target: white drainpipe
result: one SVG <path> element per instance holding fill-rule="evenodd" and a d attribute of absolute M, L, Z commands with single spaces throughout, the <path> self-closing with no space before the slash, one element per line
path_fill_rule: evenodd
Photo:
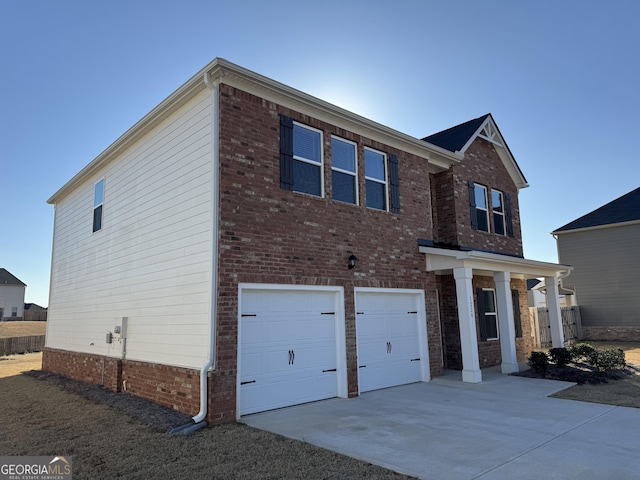
<path fill-rule="evenodd" d="M 205 419 L 207 413 L 208 391 L 208 371 L 215 368 L 216 348 L 217 316 L 218 272 L 218 247 L 219 215 L 219 80 L 213 82 L 208 72 L 204 73 L 204 82 L 211 91 L 211 104 L 212 112 L 211 116 L 212 128 L 211 142 L 212 154 L 212 186 L 211 190 L 212 196 L 212 244 L 211 279 L 212 283 L 211 290 L 210 327 L 209 357 L 206 363 L 202 368 L 200 374 L 200 412 L 192 420 L 197 424 Z"/>

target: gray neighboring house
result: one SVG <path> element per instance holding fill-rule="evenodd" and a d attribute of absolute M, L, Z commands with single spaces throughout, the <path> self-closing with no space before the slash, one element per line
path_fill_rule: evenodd
<path fill-rule="evenodd" d="M 26 284 L 20 280 L 4 268 L 0 268 L 0 321 L 5 320 L 21 320 L 23 316 L 24 306 L 24 301 Z"/>
<path fill-rule="evenodd" d="M 574 267 L 573 273 L 562 282 L 564 287 L 574 290 L 581 313 L 584 339 L 640 341 L 640 298 L 637 280 L 640 267 L 640 187 L 605 205 L 555 230 L 552 234 L 556 236 L 559 262 Z"/>

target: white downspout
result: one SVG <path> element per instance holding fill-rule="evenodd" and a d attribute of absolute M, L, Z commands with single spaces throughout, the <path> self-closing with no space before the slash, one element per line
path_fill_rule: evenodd
<path fill-rule="evenodd" d="M 211 283 L 210 331 L 209 352 L 209 358 L 200 373 L 200 412 L 192 419 L 196 424 L 202 422 L 205 418 L 207 413 L 208 391 L 208 371 L 215 368 L 216 348 L 217 316 L 218 276 L 218 246 L 219 224 L 219 80 L 213 82 L 208 72 L 204 73 L 204 82 L 211 91 L 211 119 L 212 127 L 211 138 L 212 160 L 212 185 L 211 189 L 212 199 L 212 238 Z"/>

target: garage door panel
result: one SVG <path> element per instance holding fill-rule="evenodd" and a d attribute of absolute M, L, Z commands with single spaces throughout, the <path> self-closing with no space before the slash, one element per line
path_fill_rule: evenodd
<path fill-rule="evenodd" d="M 239 362 L 240 384 L 238 392 L 240 415 L 327 398 L 336 397 L 338 389 L 336 371 L 336 342 L 335 291 L 244 290 L 242 295 L 240 335 L 240 357 Z M 332 374 L 326 375 L 325 370 L 333 370 Z"/>
<path fill-rule="evenodd" d="M 417 295 L 387 292 L 356 292 L 356 305 L 357 313 L 356 320 L 359 374 L 360 392 L 420 381 L 422 377 L 420 358 L 420 349 L 417 307 Z"/>

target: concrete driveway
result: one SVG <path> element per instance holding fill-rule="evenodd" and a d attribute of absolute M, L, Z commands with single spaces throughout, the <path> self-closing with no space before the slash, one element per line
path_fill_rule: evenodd
<path fill-rule="evenodd" d="M 243 417 L 242 421 L 251 426 L 303 441 L 403 473 L 425 479 L 605 479 L 636 479 L 640 474 L 640 409 L 602 405 L 546 397 L 573 384 L 562 382 L 506 376 L 492 370 L 483 370 L 483 384 L 468 384 L 460 382 L 460 372 L 451 372 L 428 383 L 419 383 L 370 392 L 353 399 L 332 399 Z"/>

